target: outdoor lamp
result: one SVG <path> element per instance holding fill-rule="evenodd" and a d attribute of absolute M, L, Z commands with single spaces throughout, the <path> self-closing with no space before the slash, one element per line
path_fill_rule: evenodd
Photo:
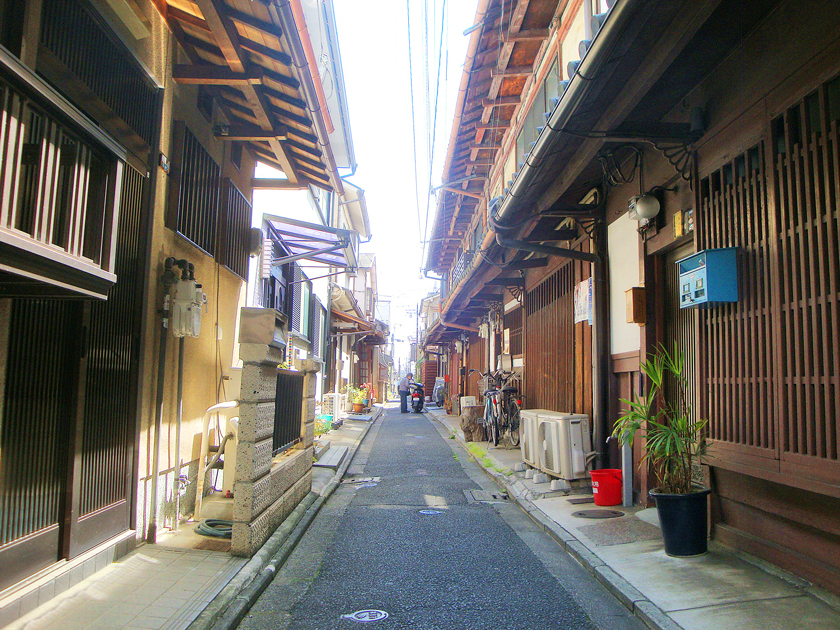
<path fill-rule="evenodd" d="M 636 216 L 640 219 L 645 219 L 649 220 L 654 218 L 658 215 L 661 206 L 659 200 L 652 193 L 647 193 L 637 198 L 635 205 Z"/>

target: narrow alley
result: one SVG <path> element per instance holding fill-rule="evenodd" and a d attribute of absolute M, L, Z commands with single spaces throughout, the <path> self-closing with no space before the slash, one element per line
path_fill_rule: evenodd
<path fill-rule="evenodd" d="M 388 615 L 387 627 L 420 629 L 589 628 L 642 628 L 641 624 L 513 504 L 504 500 L 482 503 L 466 497 L 472 491 L 500 492 L 454 440 L 448 440 L 444 427 L 419 414 L 402 415 L 392 407 L 374 424 L 347 472 L 344 483 L 326 503 L 291 557 L 240 625 L 240 630 L 337 628 L 354 627 L 358 622 L 349 616 L 360 611 L 382 611 Z"/>

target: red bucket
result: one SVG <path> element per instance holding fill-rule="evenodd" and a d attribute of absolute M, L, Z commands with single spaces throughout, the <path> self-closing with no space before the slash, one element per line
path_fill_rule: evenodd
<path fill-rule="evenodd" d="M 592 485 L 594 500 L 595 504 L 601 506 L 612 506 L 622 504 L 622 472 L 618 469 L 601 469 L 591 471 Z"/>

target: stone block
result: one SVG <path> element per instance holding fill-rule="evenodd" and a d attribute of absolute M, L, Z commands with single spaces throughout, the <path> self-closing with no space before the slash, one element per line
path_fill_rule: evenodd
<path fill-rule="evenodd" d="M 244 481 L 236 483 L 235 492 L 233 520 L 239 522 L 252 521 L 264 510 L 284 494 L 304 477 L 312 469 L 313 447 L 303 450 L 291 450 L 283 457 L 278 458 L 273 464 L 269 474 L 253 482 Z"/>
<path fill-rule="evenodd" d="M 317 390 L 316 391 L 318 377 L 316 373 L 308 373 L 305 378 L 304 385 L 303 393 L 304 397 L 313 398 L 316 396 Z"/>
<path fill-rule="evenodd" d="M 315 412 L 316 406 L 314 398 L 311 398 L 306 401 L 306 409 L 305 414 L 303 419 L 305 423 L 306 422 L 314 421 L 315 416 Z"/>
<path fill-rule="evenodd" d="M 461 411 L 460 418 L 460 426 L 467 442 L 471 442 L 484 441 L 485 437 L 483 422 L 484 406 L 482 405 L 465 406 Z"/>
<path fill-rule="evenodd" d="M 312 446 L 314 442 L 314 420 L 310 422 L 308 422 L 304 425 L 303 438 L 303 444 L 304 448 L 308 448 Z"/>
<path fill-rule="evenodd" d="M 310 470 L 283 495 L 251 522 L 233 522 L 231 555 L 249 557 L 258 550 L 278 527 L 311 490 L 312 471 Z"/>
<path fill-rule="evenodd" d="M 268 364 L 276 366 L 284 360 L 283 350 L 263 344 L 249 343 L 240 343 L 240 359 L 246 364 Z"/>
<path fill-rule="evenodd" d="M 261 364 L 247 364 L 243 367 L 241 381 L 240 400 L 244 402 L 273 402 L 276 395 L 276 387 L 277 371 L 276 366 Z"/>
<path fill-rule="evenodd" d="M 258 442 L 248 442 L 240 441 L 237 448 L 237 456 L 235 477 L 237 482 L 244 481 L 256 481 L 270 471 L 272 459 L 272 439 L 268 439 Z"/>
<path fill-rule="evenodd" d="M 274 419 L 275 405 L 273 401 L 266 403 L 242 403 L 239 410 L 240 416 L 238 428 L 239 441 L 256 442 L 267 438 L 272 435 L 274 427 Z"/>

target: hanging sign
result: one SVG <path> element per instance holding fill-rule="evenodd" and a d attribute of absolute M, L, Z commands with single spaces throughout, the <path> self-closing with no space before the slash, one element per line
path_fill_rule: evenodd
<path fill-rule="evenodd" d="M 593 305 L 593 289 L 592 278 L 580 282 L 575 286 L 574 297 L 574 323 L 587 322 L 591 325 L 593 318 L 592 303 Z"/>

